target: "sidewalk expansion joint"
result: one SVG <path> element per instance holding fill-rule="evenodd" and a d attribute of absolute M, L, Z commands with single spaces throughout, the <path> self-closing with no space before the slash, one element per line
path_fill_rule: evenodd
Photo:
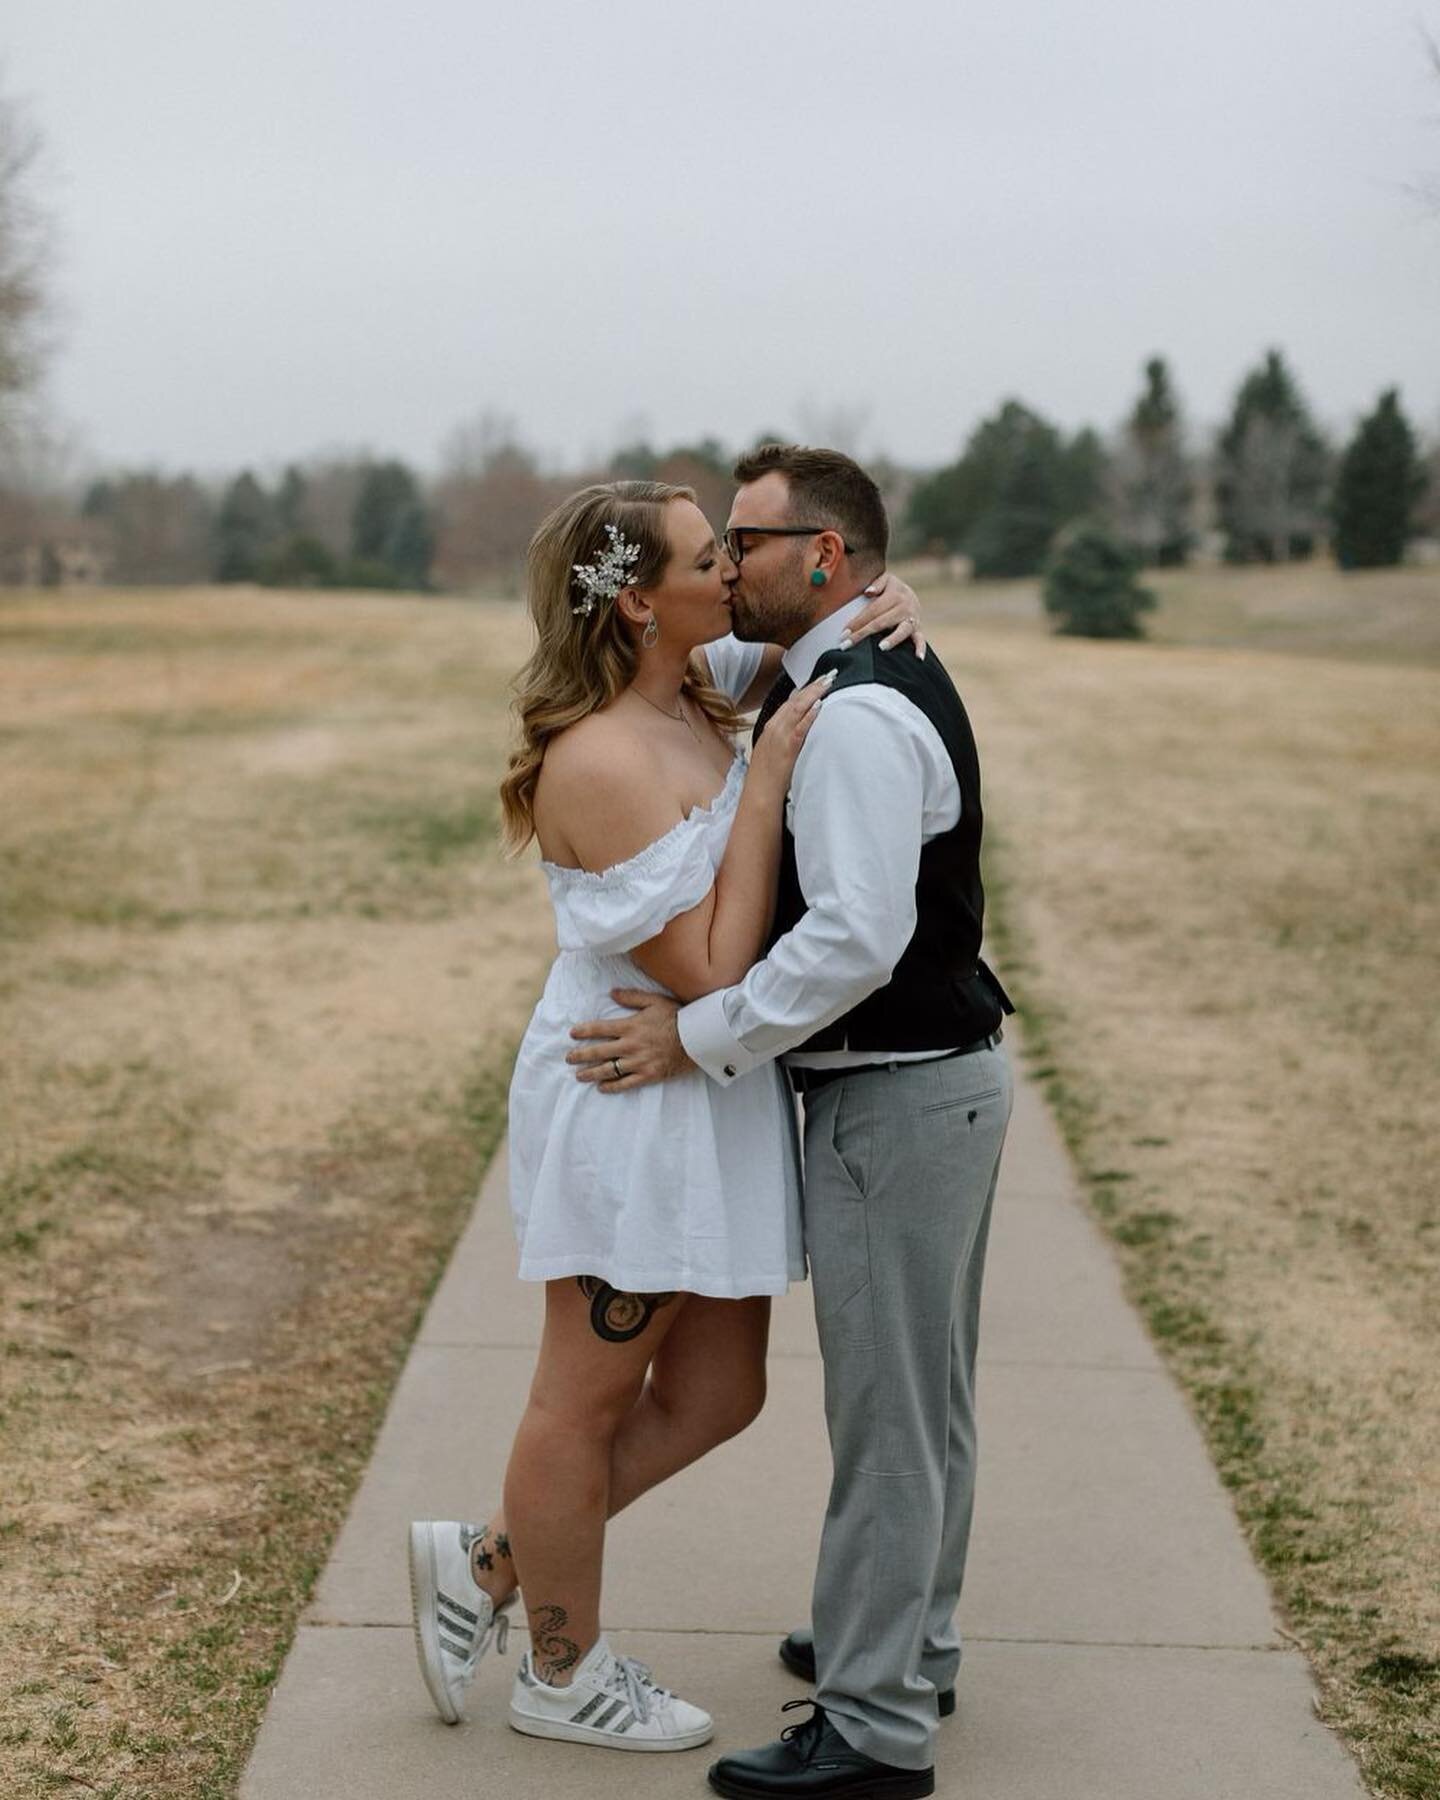
<path fill-rule="evenodd" d="M 982 1347 L 979 1358 L 979 1367 L 1052 1369 L 1121 1374 L 1166 1375 L 1166 1371 L 1160 1364 L 1056 1359 L 987 1357 Z M 501 1351 L 524 1350 L 539 1352 L 536 1342 L 479 1342 L 459 1340 L 419 1339 L 414 1347 L 422 1350 Z M 767 1354 L 768 1360 L 820 1361 L 819 1348 L 813 1351 L 771 1348 Z"/>
<path fill-rule="evenodd" d="M 1303 1656 L 1303 1652 L 1282 1640 L 1259 1642 L 1251 1640 L 1222 1642 L 1175 1640 L 1109 1639 L 966 1633 L 964 1640 L 967 1644 L 1025 1645 L 1041 1648 L 1112 1650 L 1117 1649 L 1192 1653 L 1245 1654 L 1281 1654 Z M 722 1627 L 674 1626 L 625 1621 L 606 1624 L 605 1631 L 669 1637 L 753 1638 L 766 1641 L 785 1635 L 783 1625 L 764 1627 Z M 368 1630 L 410 1632 L 411 1623 L 394 1620 L 343 1620 L 301 1619 L 301 1627 L 328 1630 Z"/>
<path fill-rule="evenodd" d="M 510 1351 L 527 1350 L 538 1354 L 539 1344 L 538 1339 L 507 1341 L 486 1341 L 437 1339 L 421 1337 L 414 1340 L 414 1348 L 422 1350 L 445 1350 L 486 1351 L 497 1350 Z"/>
<path fill-rule="evenodd" d="M 981 1349 L 977 1365 L 982 1368 L 1026 1368 L 1156 1376 L 1167 1376 L 1168 1372 L 1158 1363 L 1113 1362 L 1089 1360 L 987 1357 Z"/>

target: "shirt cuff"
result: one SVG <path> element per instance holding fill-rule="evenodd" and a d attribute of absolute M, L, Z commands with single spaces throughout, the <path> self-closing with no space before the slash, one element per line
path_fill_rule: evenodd
<path fill-rule="evenodd" d="M 723 1002 L 727 990 L 717 990 L 681 1008 L 675 1018 L 681 1041 L 691 1060 L 720 1085 L 726 1086 L 767 1060 L 748 1053 L 732 1032 L 725 1015 Z"/>

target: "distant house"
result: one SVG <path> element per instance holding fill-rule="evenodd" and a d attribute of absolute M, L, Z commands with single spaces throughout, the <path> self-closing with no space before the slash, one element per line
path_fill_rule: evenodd
<path fill-rule="evenodd" d="M 56 587 L 95 586 L 107 580 L 113 560 L 109 529 L 103 522 L 83 519 L 58 519 L 37 524 L 18 542 L 5 546 L 0 555 L 0 580 L 12 585 Z"/>

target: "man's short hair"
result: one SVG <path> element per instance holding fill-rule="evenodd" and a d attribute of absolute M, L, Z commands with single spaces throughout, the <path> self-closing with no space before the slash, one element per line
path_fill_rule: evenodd
<path fill-rule="evenodd" d="M 776 471 L 785 477 L 789 488 L 791 521 L 828 528 L 839 532 L 851 548 L 855 562 L 884 564 L 888 548 L 888 522 L 881 494 L 874 480 L 850 457 L 830 449 L 767 443 L 741 455 L 734 466 L 734 478 L 743 485 Z"/>

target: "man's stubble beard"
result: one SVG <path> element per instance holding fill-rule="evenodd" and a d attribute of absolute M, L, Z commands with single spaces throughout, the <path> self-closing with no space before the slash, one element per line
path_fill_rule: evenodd
<path fill-rule="evenodd" d="M 732 630 L 739 641 L 792 644 L 808 630 L 813 622 L 814 602 L 808 587 L 803 584 L 804 553 L 802 549 L 784 566 L 774 571 L 756 589 L 743 594 L 734 591 L 732 603 Z"/>

